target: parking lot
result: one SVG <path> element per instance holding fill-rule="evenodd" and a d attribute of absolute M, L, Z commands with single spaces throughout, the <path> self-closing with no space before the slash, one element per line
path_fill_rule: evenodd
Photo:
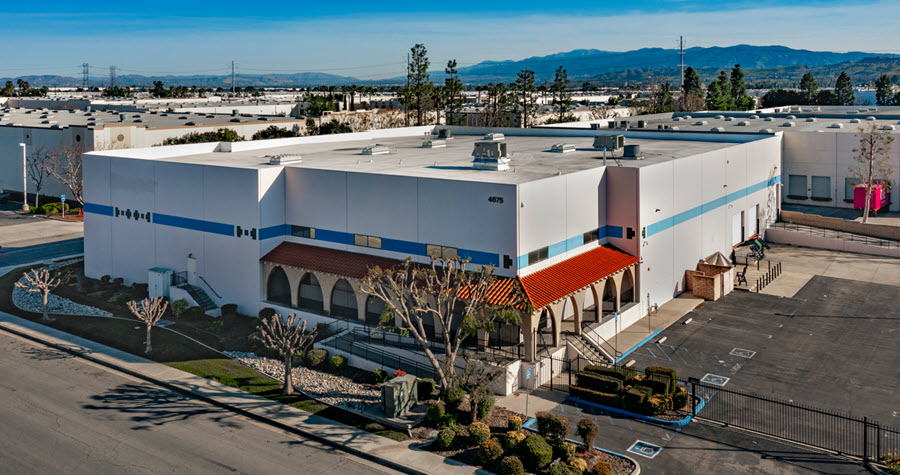
<path fill-rule="evenodd" d="M 0 268 L 18 265 L 39 260 L 83 253 L 83 222 L 65 221 L 38 216 L 25 215 L 18 213 L 22 203 L 10 203 L 0 206 Z"/>

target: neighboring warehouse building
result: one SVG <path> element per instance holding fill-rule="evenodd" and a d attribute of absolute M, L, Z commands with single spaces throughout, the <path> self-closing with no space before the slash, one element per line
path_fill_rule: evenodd
<path fill-rule="evenodd" d="M 22 192 L 22 151 L 19 143 L 26 143 L 26 153 L 31 154 L 36 150 L 57 151 L 62 147 L 82 147 L 84 151 L 156 146 L 167 139 L 181 137 L 188 134 L 214 131 L 221 128 L 229 128 L 249 140 L 253 134 L 272 125 L 302 133 L 306 130 L 305 121 L 278 116 L 262 116 L 246 114 L 221 114 L 177 112 L 171 113 L 158 111 L 124 112 L 113 110 L 96 110 L 88 106 L 87 110 L 67 109 L 26 109 L 14 107 L 2 107 L 0 111 L 0 186 L 9 191 Z M 67 188 L 50 177 L 41 191 L 42 195 L 57 196 L 67 193 Z M 33 193 L 33 184 L 29 181 L 29 193 Z"/>
<path fill-rule="evenodd" d="M 615 120 L 614 128 L 626 127 L 630 130 L 647 130 L 693 134 L 706 134 L 712 132 L 751 132 L 766 131 L 783 133 L 782 157 L 784 184 L 782 197 L 783 203 L 845 208 L 853 208 L 853 194 L 855 186 L 861 183 L 850 174 L 850 168 L 858 165 L 854 158 L 860 143 L 859 129 L 875 125 L 877 129 L 888 132 L 896 139 L 900 139 L 900 107 L 842 107 L 797 106 L 746 112 L 697 112 L 638 116 Z M 892 182 L 896 186 L 900 181 L 900 140 L 895 140 L 891 148 L 889 161 L 893 170 Z M 900 200 L 891 197 L 889 211 L 900 211 Z M 591 123 L 582 122 L 555 127 L 591 128 Z M 607 121 L 602 121 L 602 127 L 607 128 Z"/>
<path fill-rule="evenodd" d="M 339 318 L 359 325 L 376 324 L 384 304 L 362 294 L 358 285 L 371 265 L 394 265 L 408 256 L 425 263 L 431 254 L 470 257 L 473 264 L 494 266 L 499 277 L 498 295 L 520 285 L 536 311 L 522 316 L 521 326 L 503 326 L 490 335 L 491 343 L 519 348 L 527 363 L 566 351 L 562 331 L 608 339 L 644 316 L 650 305 L 662 305 L 684 290 L 685 271 L 694 270 L 699 260 L 718 252 L 730 254 L 733 245 L 759 232 L 777 216 L 782 135 L 778 133 L 689 134 L 649 131 L 625 131 L 625 148 L 605 153 L 594 148 L 595 136 L 615 136 L 618 131 L 441 127 L 452 132 L 453 138 L 422 143 L 433 127 L 416 127 L 336 135 L 237 143 L 216 143 L 95 152 L 85 155 L 85 273 L 91 277 L 110 275 L 131 282 L 149 282 L 155 293 L 175 298 L 186 294 L 173 281 L 190 283 L 195 302 L 210 298 L 213 306 L 236 302 L 240 310 L 254 315 L 262 306 L 299 314 L 316 323 Z"/>

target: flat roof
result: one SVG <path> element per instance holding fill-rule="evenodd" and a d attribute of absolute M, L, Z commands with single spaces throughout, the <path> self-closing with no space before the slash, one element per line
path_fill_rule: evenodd
<path fill-rule="evenodd" d="M 301 120 L 290 117 L 271 115 L 240 114 L 236 117 L 229 114 L 218 114 L 187 112 L 159 112 L 155 111 L 125 112 L 113 110 L 95 110 L 91 111 L 41 108 L 37 109 L 2 107 L 0 111 L 0 126 L 12 126 L 50 128 L 62 128 L 74 126 L 101 128 L 109 126 L 136 126 L 154 129 L 159 128 L 187 128 L 201 126 L 232 126 L 272 122 L 301 122 Z M 122 121 L 121 116 L 126 117 Z"/>
<path fill-rule="evenodd" d="M 201 152 L 173 148 L 170 155 L 160 148 L 105 152 L 100 155 L 128 157 L 191 164 L 258 169 L 270 168 L 269 157 L 284 154 L 302 156 L 302 161 L 277 166 L 469 181 L 516 184 L 602 167 L 604 152 L 593 149 L 593 137 L 608 131 L 557 129 L 520 129 L 452 127 L 454 136 L 444 148 L 423 148 L 424 132 L 434 130 L 430 127 L 413 127 L 358 133 L 224 144 L 233 150 L 228 152 L 214 151 L 214 146 L 208 146 Z M 735 146 L 740 143 L 772 137 L 758 134 L 728 134 L 706 137 L 683 137 L 688 134 L 657 134 L 666 136 L 661 139 L 626 137 L 626 145 L 639 145 L 643 160 L 622 159 L 623 152 L 608 153 L 607 166 L 642 167 Z M 472 166 L 474 143 L 482 140 L 486 131 L 504 133 L 510 159 L 508 171 L 475 170 Z M 390 153 L 377 155 L 363 155 L 362 148 L 374 144 L 386 145 Z M 551 146 L 558 143 L 574 144 L 575 151 L 567 153 L 550 152 Z"/>

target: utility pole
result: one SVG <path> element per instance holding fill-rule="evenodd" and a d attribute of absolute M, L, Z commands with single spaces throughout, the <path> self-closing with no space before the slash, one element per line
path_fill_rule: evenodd
<path fill-rule="evenodd" d="M 110 80 L 110 88 L 112 88 L 116 86 L 116 73 L 117 67 L 115 66 L 110 66 L 109 68 Z"/>
<path fill-rule="evenodd" d="M 83 70 L 83 82 L 82 86 L 83 90 L 88 91 L 90 87 L 89 65 L 88 63 L 84 63 L 82 64 Z"/>
<path fill-rule="evenodd" d="M 409 115 L 409 104 L 410 90 L 409 92 L 410 84 L 410 55 L 408 52 L 407 57 L 406 67 L 407 73 L 407 82 L 406 89 L 404 93 L 407 99 L 404 109 L 405 109 L 405 123 L 408 128 L 410 126 Z"/>
<path fill-rule="evenodd" d="M 233 60 L 232 59 L 231 66 L 232 71 L 231 76 L 231 91 L 233 95 L 235 92 L 235 65 Z"/>
<path fill-rule="evenodd" d="M 682 92 L 684 89 L 684 45 L 683 36 L 679 36 L 679 54 L 680 58 L 681 80 L 681 86 Z"/>

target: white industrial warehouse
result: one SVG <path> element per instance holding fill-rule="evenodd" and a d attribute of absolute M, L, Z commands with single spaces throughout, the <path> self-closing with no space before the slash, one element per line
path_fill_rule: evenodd
<path fill-rule="evenodd" d="M 501 278 L 498 295 L 520 285 L 535 310 L 514 327 L 500 327 L 487 338 L 521 349 L 522 368 L 565 349 L 562 332 L 606 340 L 685 290 L 685 276 L 702 259 L 717 253 L 730 254 L 734 245 L 760 232 L 778 215 L 782 133 L 676 133 L 652 130 L 530 129 L 492 129 L 461 127 L 414 127 L 347 134 L 235 143 L 213 143 L 95 152 L 84 155 L 85 272 L 89 277 L 114 276 L 133 282 L 149 282 L 152 294 L 189 298 L 210 309 L 230 302 L 252 315 L 265 306 L 286 313 L 296 312 L 312 322 L 346 321 L 349 325 L 376 324 L 384 304 L 361 293 L 359 283 L 371 265 L 388 266 L 409 256 L 426 263 L 430 255 L 470 257 L 473 264 L 493 266 Z M 509 384 L 511 389 L 530 383 L 523 368 Z"/>

